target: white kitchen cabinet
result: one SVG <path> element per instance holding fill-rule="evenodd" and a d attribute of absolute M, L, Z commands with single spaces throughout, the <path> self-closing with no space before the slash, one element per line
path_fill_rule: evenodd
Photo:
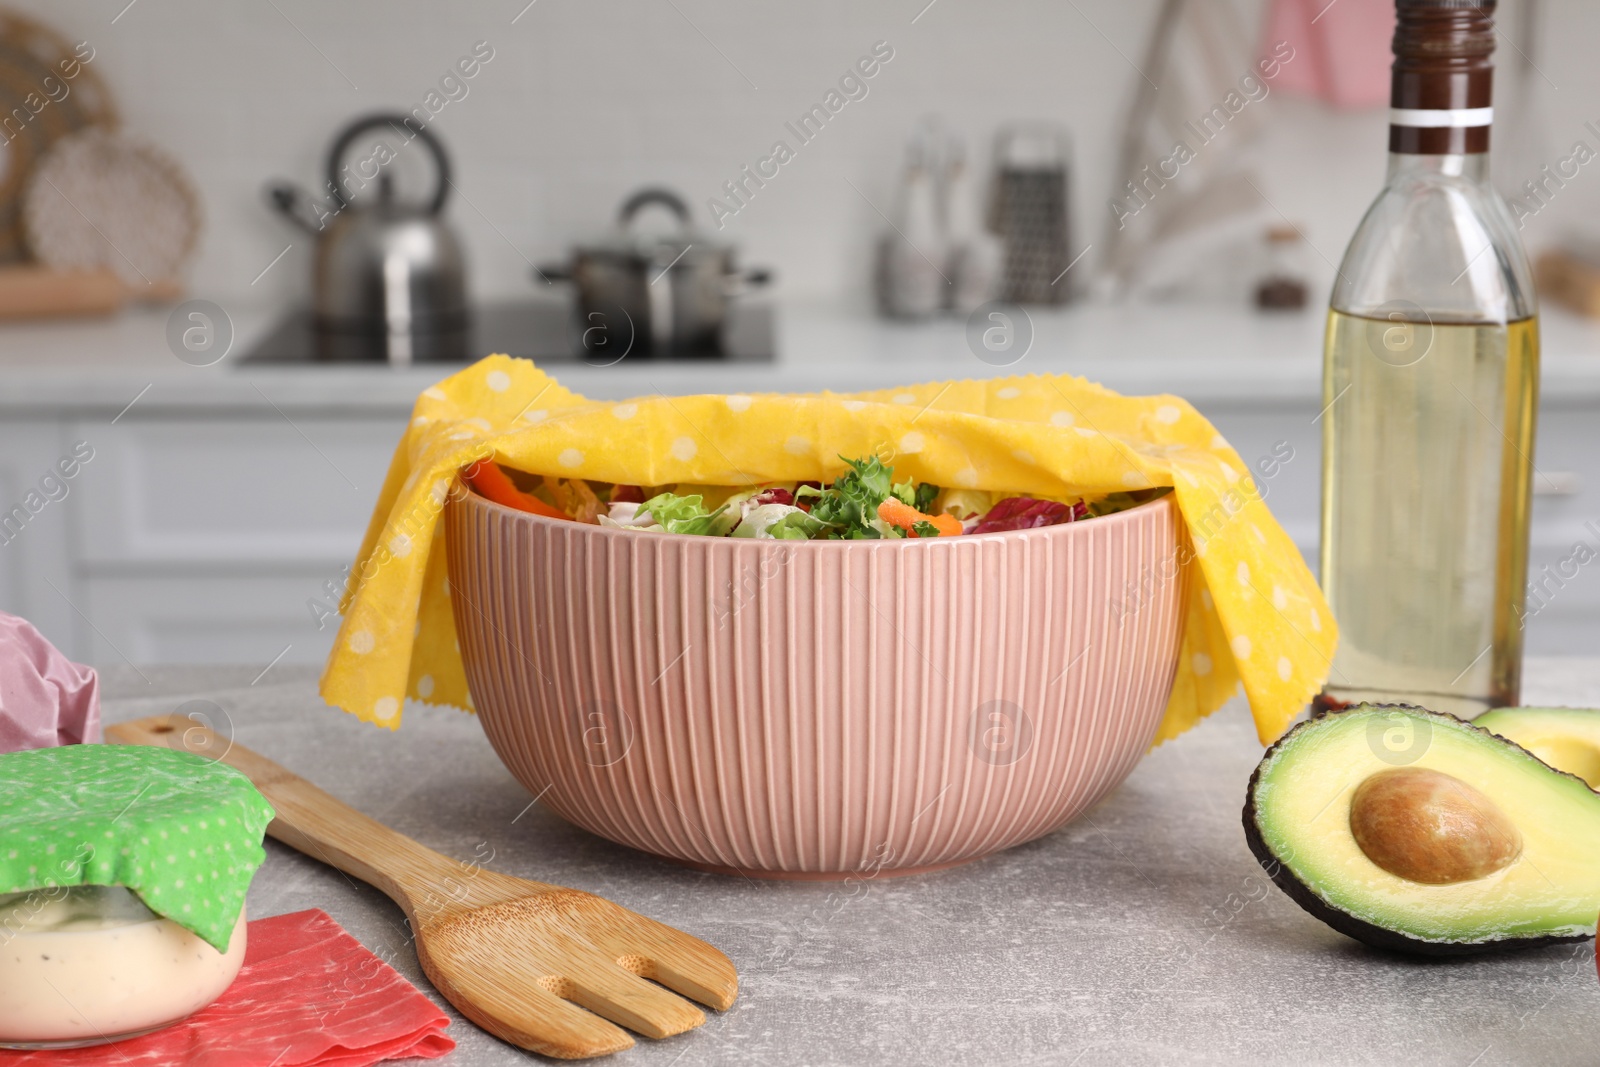
<path fill-rule="evenodd" d="M 257 566 L 247 575 L 227 572 L 153 575 L 93 575 L 83 580 L 83 606 L 96 625 L 87 635 L 89 661 L 98 664 L 129 662 L 136 664 L 209 663 L 242 664 L 323 663 L 338 625 L 338 618 L 327 618 L 321 628 L 306 604 L 307 599 L 327 599 L 320 586 L 325 576 L 314 570 L 279 569 Z"/>
<path fill-rule="evenodd" d="M 72 566 L 87 618 L 79 620 L 76 645 L 91 662 L 268 664 L 281 654 L 281 662 L 322 663 L 338 624 L 307 602 L 337 606 L 336 590 L 357 549 L 406 416 L 303 416 L 290 419 L 273 412 L 230 418 L 164 416 L 126 417 L 113 426 L 74 422 L 71 433 L 95 436 L 98 455 L 83 476 L 75 514 L 77 552 Z"/>
<path fill-rule="evenodd" d="M 73 442 L 61 420 L 45 419 L 7 419 L 0 423 L 0 609 L 26 618 L 59 647 L 75 648 L 79 619 L 74 605 L 80 601 L 71 563 L 71 511 L 82 497 L 82 476 L 88 468 L 79 463 L 77 477 L 65 478 L 59 465 L 64 459 L 71 460 Z"/>
<path fill-rule="evenodd" d="M 1533 527 L 1530 554 L 1530 578 L 1540 591 L 1529 599 L 1527 622 L 1528 649 L 1540 654 L 1589 655 L 1600 653 L 1600 462 L 1600 406 L 1547 395 L 1541 407 L 1538 441 L 1535 456 Z M 1587 551 L 1590 562 L 1579 564 Z"/>
<path fill-rule="evenodd" d="M 75 426 L 74 433 L 96 437 L 99 455 L 84 475 L 82 561 L 91 568 L 177 564 L 186 570 L 200 565 L 297 563 L 324 566 L 333 561 L 348 562 L 356 549 L 404 423 L 403 418 L 260 417 L 240 418 L 129 418 L 112 427 Z"/>

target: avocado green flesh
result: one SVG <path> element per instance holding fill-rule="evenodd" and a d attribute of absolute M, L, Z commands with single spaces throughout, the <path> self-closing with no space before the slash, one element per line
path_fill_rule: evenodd
<path fill-rule="evenodd" d="M 1449 717 L 1416 713 L 1400 719 L 1394 709 L 1362 708 L 1311 721 L 1281 741 L 1260 766 L 1253 795 L 1255 825 L 1267 849 L 1303 886 L 1326 905 L 1370 925 L 1428 942 L 1480 943 L 1511 939 L 1593 935 L 1600 906 L 1600 796 L 1573 777 L 1555 772 L 1521 750 Z M 1510 819 L 1523 836 L 1522 853 L 1504 869 L 1479 879 L 1447 885 L 1423 885 L 1379 869 L 1361 850 L 1349 828 L 1352 792 L 1370 775 L 1399 766 L 1413 766 L 1447 773 L 1478 789 Z M 1395 731 L 1417 731 L 1392 744 Z"/>
<path fill-rule="evenodd" d="M 1473 724 L 1512 741 L 1531 752 L 1549 765 L 1585 779 L 1591 786 L 1600 787 L 1600 709 L 1515 707 L 1494 709 L 1476 718 Z"/>

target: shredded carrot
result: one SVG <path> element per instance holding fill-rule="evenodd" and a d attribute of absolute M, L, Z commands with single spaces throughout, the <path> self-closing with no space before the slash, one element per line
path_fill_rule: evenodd
<path fill-rule="evenodd" d="M 598 524 L 598 515 L 607 509 L 586 481 L 579 479 L 562 479 L 546 476 L 543 482 L 544 486 L 554 499 L 557 505 L 567 516 L 588 524 Z"/>
<path fill-rule="evenodd" d="M 878 506 L 878 515 L 881 520 L 905 531 L 908 536 L 915 536 L 914 527 L 918 522 L 928 522 L 938 530 L 940 536 L 949 536 L 962 534 L 963 528 L 961 522 L 953 516 L 947 514 L 935 515 L 927 515 L 893 497 L 888 497 Z"/>
<path fill-rule="evenodd" d="M 515 509 L 552 518 L 570 519 L 566 514 L 518 488 L 508 475 L 492 460 L 485 459 L 463 470 L 462 477 L 472 488 L 491 501 Z"/>

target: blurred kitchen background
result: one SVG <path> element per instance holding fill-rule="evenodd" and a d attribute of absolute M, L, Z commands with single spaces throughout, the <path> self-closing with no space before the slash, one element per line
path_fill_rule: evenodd
<path fill-rule="evenodd" d="M 95 663 L 320 661 L 337 624 L 331 612 L 412 399 L 451 367 L 427 358 L 505 350 L 547 361 L 567 385 L 597 397 L 710 390 L 866 389 L 955 375 L 1078 373 L 1125 391 L 1182 393 L 1204 410 L 1258 473 L 1270 506 L 1315 562 L 1322 318 L 1337 259 L 1385 172 L 1389 6 L 1384 0 L 1067 0 L 757 3 L 735 0 L 517 0 L 449 3 L 279 0 L 8 0 L 0 36 L 0 222 L 0 317 L 0 524 L 0 607 L 30 617 L 63 648 Z M 1541 266 L 1546 359 L 1532 575 L 1544 591 L 1528 624 L 1532 652 L 1591 652 L 1600 640 L 1600 581 L 1574 546 L 1600 546 L 1600 333 L 1582 311 L 1600 311 L 1600 166 L 1587 165 L 1600 148 L 1600 6 L 1578 0 L 1507 0 L 1500 5 L 1493 166 Z M 379 186 L 398 204 L 427 201 L 439 177 L 428 153 L 403 150 L 342 220 L 323 183 L 330 143 L 357 118 L 409 112 L 444 149 L 449 177 L 438 221 L 409 208 L 426 247 L 406 312 L 438 333 L 464 309 L 475 333 L 332 344 L 310 313 L 358 317 L 383 268 L 353 237 L 349 279 L 314 284 L 317 250 L 338 224 L 384 219 Z M 641 188 L 675 191 L 691 228 L 680 235 L 668 197 L 647 198 L 629 235 L 617 227 L 618 208 Z M 705 272 L 720 287 L 709 305 L 659 300 Z M 583 326 L 625 307 L 627 330 L 593 346 Z M 602 266 L 628 260 L 640 277 L 607 291 Z M 370 158 L 381 124 L 352 139 L 350 164 Z M 348 307 L 324 307 L 337 281 L 355 287 Z M 710 333 L 683 340 L 699 314 Z"/>

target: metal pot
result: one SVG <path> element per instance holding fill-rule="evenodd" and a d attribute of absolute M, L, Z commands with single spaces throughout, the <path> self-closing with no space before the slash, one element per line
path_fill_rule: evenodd
<path fill-rule="evenodd" d="M 291 184 L 278 183 L 269 188 L 272 202 L 282 213 L 317 237 L 314 271 L 313 315 L 319 358 L 342 359 L 374 358 L 405 365 L 415 359 L 466 359 L 469 318 L 465 288 L 465 266 L 460 244 L 440 214 L 450 187 L 448 158 L 440 142 L 426 129 L 408 125 L 409 116 L 379 114 L 360 118 L 342 131 L 331 146 L 327 162 L 328 203 L 319 205 Z M 351 203 L 344 188 L 343 157 L 361 135 L 386 126 L 404 147 L 416 141 L 431 153 L 437 180 L 431 196 L 421 203 L 396 200 L 391 175 L 380 169 L 394 158 L 395 149 L 386 147 L 388 154 L 373 153 L 378 162 L 376 200 Z"/>
<path fill-rule="evenodd" d="M 730 298 L 770 281 L 772 272 L 762 269 L 738 270 L 735 249 L 692 230 L 688 206 L 678 194 L 663 188 L 645 188 L 631 195 L 620 208 L 617 235 L 609 241 L 575 246 L 571 265 L 543 265 L 535 273 L 542 281 L 572 281 L 577 286 L 578 308 L 586 342 L 596 331 L 615 340 L 607 343 L 612 349 L 656 352 L 717 352 Z M 636 233 L 632 223 L 641 209 L 653 203 L 668 208 L 679 221 L 679 233 L 653 239 Z"/>

